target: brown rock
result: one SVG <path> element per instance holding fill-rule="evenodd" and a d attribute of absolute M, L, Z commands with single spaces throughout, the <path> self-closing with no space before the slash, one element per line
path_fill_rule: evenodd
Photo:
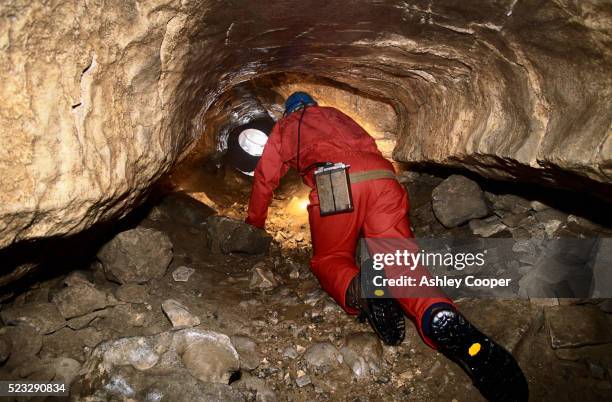
<path fill-rule="evenodd" d="M 107 297 L 106 293 L 97 290 L 93 285 L 83 282 L 72 286 L 68 286 L 53 296 L 52 300 L 58 308 L 61 314 L 67 319 L 80 316 L 105 307 L 108 305 Z"/>

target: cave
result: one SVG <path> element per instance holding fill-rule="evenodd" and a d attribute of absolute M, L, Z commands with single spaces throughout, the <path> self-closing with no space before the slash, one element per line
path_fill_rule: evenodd
<path fill-rule="evenodd" d="M 468 252 L 485 252 L 487 264 L 473 272 L 444 268 L 444 278 L 477 278 L 477 290 L 438 283 L 465 316 L 515 357 L 529 385 L 529 400 L 608 400 L 612 398 L 612 222 L 609 210 L 612 202 L 612 5 L 607 1 L 474 0 L 245 1 L 173 0 L 42 2 L 6 1 L 0 5 L 0 123 L 3 127 L 0 160 L 0 377 L 5 384 L 64 384 L 62 391 L 27 395 L 85 400 L 275 401 L 280 400 L 485 400 L 463 369 L 424 342 L 413 317 L 406 317 L 404 342 L 386 346 L 363 318 L 348 314 L 322 286 L 312 266 L 312 192 L 292 168 L 274 191 L 264 229 L 245 224 L 261 152 L 274 125 L 287 118 L 284 101 L 297 90 L 311 94 L 320 109 L 339 111 L 369 134 L 409 199 L 408 227 L 425 254 L 449 250 L 455 265 Z M 360 240 L 356 257 L 364 277 L 373 244 Z M 245 140 L 260 151 L 244 154 Z M 0 385 L 0 396 L 18 398 Z"/>

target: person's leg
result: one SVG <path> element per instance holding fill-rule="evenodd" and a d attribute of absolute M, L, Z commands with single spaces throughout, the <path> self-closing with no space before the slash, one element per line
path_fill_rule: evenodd
<path fill-rule="evenodd" d="M 515 402 L 528 400 L 528 386 L 525 378 L 516 361 L 510 353 L 481 332 L 459 313 L 451 301 L 440 292 L 431 292 L 418 288 L 415 295 L 427 297 L 403 297 L 397 299 L 407 314 L 413 318 L 420 334 L 426 343 L 460 365 L 470 377 L 475 385 L 488 400 Z M 408 202 L 405 191 L 398 182 L 376 181 L 378 190 L 369 213 L 364 222 L 363 230 L 366 238 L 383 239 L 407 239 L 406 243 L 391 241 L 395 249 L 398 245 L 413 252 L 417 251 L 417 244 L 409 240 L 412 236 L 407 218 Z M 407 271 L 393 266 L 390 270 L 385 269 L 386 276 L 393 278 Z M 423 275 L 430 276 L 425 267 L 417 267 L 412 273 L 413 277 L 419 278 Z M 374 247 L 380 247 L 382 252 L 391 252 L 395 250 L 384 250 L 386 242 L 373 240 Z"/>
<path fill-rule="evenodd" d="M 346 292 L 350 283 L 359 272 L 355 259 L 356 246 L 364 213 L 357 208 L 354 212 L 321 217 L 319 208 L 317 204 L 311 204 L 308 208 L 313 250 L 313 257 L 311 261 L 311 269 L 325 291 L 349 314 L 358 314 L 357 310 L 346 305 Z M 359 195 L 354 194 L 354 204 L 355 198 Z"/>
<path fill-rule="evenodd" d="M 393 253 L 399 248 L 410 250 L 416 252 L 418 247 L 412 238 L 408 216 L 408 200 L 406 192 L 402 186 L 395 180 L 378 180 L 367 182 L 373 190 L 363 228 L 363 233 L 372 253 Z M 413 289 L 410 295 L 410 289 L 406 288 L 399 291 L 403 297 L 395 297 L 409 318 L 413 320 L 424 341 L 433 348 L 437 348 L 435 344 L 427 335 L 427 323 L 423 320 L 428 320 L 432 310 L 436 307 L 454 308 L 452 301 L 437 289 Z M 388 279 L 406 275 L 419 279 L 423 276 L 429 276 L 427 269 L 421 265 L 411 271 L 401 267 L 386 267 L 385 272 Z"/>

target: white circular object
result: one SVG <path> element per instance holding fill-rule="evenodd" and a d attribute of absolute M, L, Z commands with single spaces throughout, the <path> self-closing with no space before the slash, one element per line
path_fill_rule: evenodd
<path fill-rule="evenodd" d="M 247 153 L 253 156 L 262 156 L 263 150 L 268 138 L 266 134 L 258 129 L 248 128 L 240 133 L 238 138 L 238 142 L 241 148 Z"/>

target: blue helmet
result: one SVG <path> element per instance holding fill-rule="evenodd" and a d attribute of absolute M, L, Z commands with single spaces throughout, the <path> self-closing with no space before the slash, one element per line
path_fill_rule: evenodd
<path fill-rule="evenodd" d="M 295 92 L 290 95 L 287 99 L 285 103 L 285 114 L 287 115 L 293 112 L 302 106 L 313 105 L 317 105 L 316 101 L 306 92 Z"/>

